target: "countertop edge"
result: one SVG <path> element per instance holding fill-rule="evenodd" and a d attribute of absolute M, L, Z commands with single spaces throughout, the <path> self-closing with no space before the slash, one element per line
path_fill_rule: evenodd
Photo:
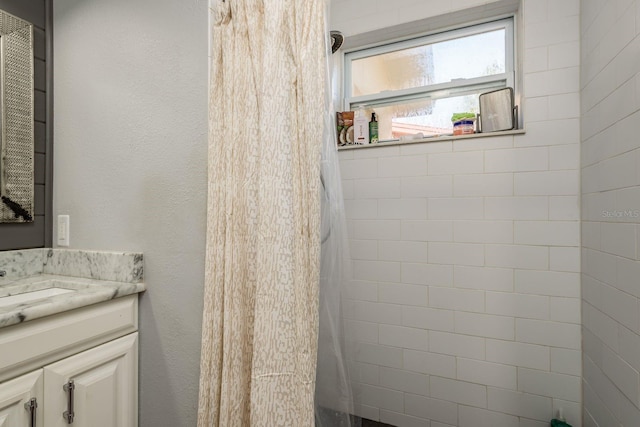
<path fill-rule="evenodd" d="M 71 282 L 80 284 L 84 287 L 73 292 L 41 299 L 25 303 L 0 308 L 0 333 L 2 328 L 23 323 L 72 310 L 107 301 L 133 294 L 144 292 L 146 288 L 145 282 L 132 283 L 108 281 L 55 275 L 39 275 L 17 280 L 0 287 L 0 291 L 12 287 L 11 295 L 20 293 L 21 286 L 27 289 L 39 281 L 54 280 Z M 29 292 L 28 289 L 22 292 Z"/>

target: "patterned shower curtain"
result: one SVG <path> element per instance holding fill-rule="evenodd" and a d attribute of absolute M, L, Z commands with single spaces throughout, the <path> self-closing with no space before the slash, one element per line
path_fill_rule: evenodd
<path fill-rule="evenodd" d="M 319 263 L 320 259 L 320 159 L 324 110 L 325 68 L 324 0 L 211 0 L 208 221 L 198 427 L 267 426 L 314 426 L 314 394 L 317 352 Z"/>

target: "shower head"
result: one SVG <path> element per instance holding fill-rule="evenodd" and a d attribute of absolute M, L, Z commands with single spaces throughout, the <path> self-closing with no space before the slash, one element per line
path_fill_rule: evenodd
<path fill-rule="evenodd" d="M 331 47 L 332 53 L 335 53 L 342 45 L 344 41 L 344 36 L 338 31 L 332 31 L 330 32 L 331 40 Z"/>

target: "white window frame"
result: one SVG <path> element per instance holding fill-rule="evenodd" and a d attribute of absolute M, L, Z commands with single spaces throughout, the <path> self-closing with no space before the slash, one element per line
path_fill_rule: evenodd
<path fill-rule="evenodd" d="M 343 66 L 344 74 L 342 91 L 344 95 L 344 109 L 349 110 L 356 110 L 359 106 L 370 107 L 385 106 L 418 99 L 437 99 L 477 92 L 480 89 L 492 90 L 504 87 L 512 87 L 517 95 L 516 80 L 515 44 L 514 23 L 515 17 L 511 16 L 494 21 L 412 38 L 345 52 Z M 454 79 L 453 81 L 407 89 L 383 92 L 356 97 L 352 96 L 352 61 L 391 52 L 483 33 L 502 29 L 505 29 L 505 73 L 469 79 Z"/>

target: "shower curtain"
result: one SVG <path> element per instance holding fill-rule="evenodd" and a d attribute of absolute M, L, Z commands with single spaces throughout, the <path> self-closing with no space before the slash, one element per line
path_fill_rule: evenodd
<path fill-rule="evenodd" d="M 326 66 L 324 0 L 211 0 L 210 110 L 208 212 L 205 285 L 198 426 L 313 426 L 318 334 L 318 290 L 320 263 L 320 197 L 321 193 L 320 162 L 325 114 Z"/>
<path fill-rule="evenodd" d="M 322 149 L 321 172 L 322 187 L 321 208 L 321 257 L 319 303 L 319 321 L 318 354 L 315 401 L 316 405 L 316 427 L 360 427 L 360 420 L 351 416 L 354 412 L 353 401 L 354 400 L 347 359 L 354 359 L 353 342 L 348 343 L 345 335 L 342 294 L 351 276 L 344 203 L 337 151 L 335 112 L 340 96 L 339 84 L 340 55 L 332 55 L 330 39 L 327 39 L 327 59 L 324 65 L 328 83 L 325 93 L 324 135 Z M 329 26 L 325 19 L 325 34 L 330 35 Z M 331 16 L 327 9 L 325 17 Z"/>

